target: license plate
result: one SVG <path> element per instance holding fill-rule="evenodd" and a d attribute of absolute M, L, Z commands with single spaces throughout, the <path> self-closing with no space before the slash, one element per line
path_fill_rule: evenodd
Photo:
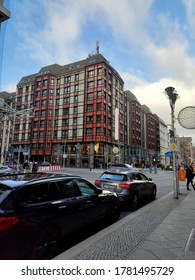
<path fill-rule="evenodd" d="M 114 190 L 115 188 L 115 186 L 113 185 L 108 185 L 104 184 L 103 187 L 105 189 L 110 190 Z"/>

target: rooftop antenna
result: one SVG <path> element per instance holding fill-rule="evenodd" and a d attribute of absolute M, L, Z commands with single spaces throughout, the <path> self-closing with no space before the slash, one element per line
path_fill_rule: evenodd
<path fill-rule="evenodd" d="M 99 53 L 99 41 L 97 41 L 96 44 L 96 51 L 98 55 Z"/>

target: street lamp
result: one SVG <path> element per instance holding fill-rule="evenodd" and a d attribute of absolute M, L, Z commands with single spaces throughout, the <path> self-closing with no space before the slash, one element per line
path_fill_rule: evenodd
<path fill-rule="evenodd" d="M 177 91 L 172 87 L 167 87 L 165 90 L 165 94 L 169 100 L 170 105 L 171 109 L 171 125 L 173 134 L 172 137 L 172 146 L 175 146 L 176 148 L 175 141 L 175 125 L 174 127 L 175 121 L 175 117 L 174 112 L 175 108 L 175 104 L 178 97 Z M 175 149 L 172 150 L 173 156 L 173 182 L 174 198 L 178 199 L 179 197 L 179 192 L 177 176 L 176 158 Z"/>

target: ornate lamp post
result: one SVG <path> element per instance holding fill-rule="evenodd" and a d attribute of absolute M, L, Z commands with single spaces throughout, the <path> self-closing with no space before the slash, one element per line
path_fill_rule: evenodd
<path fill-rule="evenodd" d="M 176 148 L 175 141 L 175 125 L 174 127 L 175 121 L 175 117 L 174 112 L 175 108 L 175 104 L 178 97 L 178 95 L 175 89 L 176 88 L 171 87 L 167 87 L 165 90 L 165 94 L 169 100 L 170 105 L 171 109 L 171 123 L 173 135 L 172 136 L 172 144 L 173 148 L 175 146 Z M 174 198 L 178 199 L 179 197 L 179 190 L 177 182 L 177 175 L 176 158 L 175 149 L 172 150 L 173 154 L 173 182 Z"/>

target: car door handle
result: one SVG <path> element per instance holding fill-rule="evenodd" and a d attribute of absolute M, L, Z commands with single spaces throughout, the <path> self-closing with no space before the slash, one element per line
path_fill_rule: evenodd
<path fill-rule="evenodd" d="M 86 203 L 91 203 L 92 201 L 91 200 L 87 200 Z"/>
<path fill-rule="evenodd" d="M 66 205 L 62 205 L 64 206 L 59 206 L 58 209 L 63 209 L 67 207 Z"/>

